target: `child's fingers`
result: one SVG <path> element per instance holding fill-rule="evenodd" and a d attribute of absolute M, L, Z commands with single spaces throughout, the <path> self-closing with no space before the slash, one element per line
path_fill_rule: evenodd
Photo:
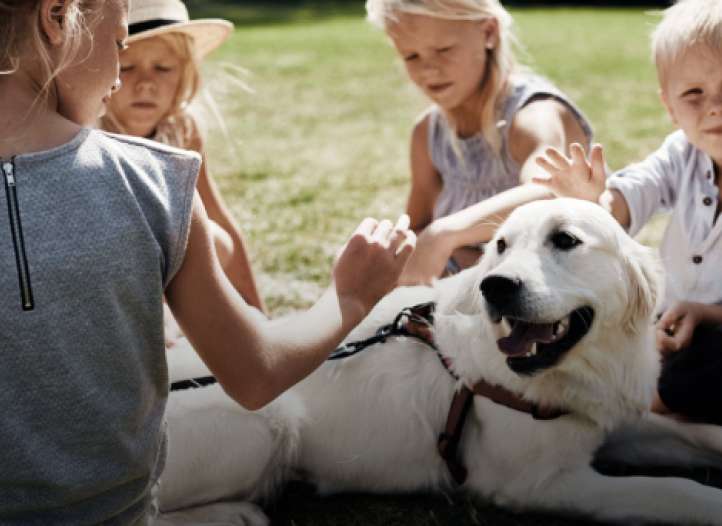
<path fill-rule="evenodd" d="M 691 323 L 682 323 L 678 328 L 676 332 L 673 337 L 672 337 L 675 343 L 675 350 L 680 350 L 688 346 L 692 339 L 694 330 L 694 325 Z"/>
<path fill-rule="evenodd" d="M 351 237 L 358 235 L 356 234 L 361 235 L 365 237 L 371 236 L 378 225 L 378 221 L 375 219 L 370 217 L 366 217 L 357 227 L 353 233 Z"/>
<path fill-rule="evenodd" d="M 676 343 L 673 337 L 669 336 L 666 332 L 662 330 L 658 330 L 656 337 L 657 347 L 659 351 L 663 354 L 673 353 L 676 347 Z"/>
<path fill-rule="evenodd" d="M 399 230 L 398 233 L 391 242 L 391 248 L 394 252 L 395 256 L 399 259 L 402 266 L 403 266 L 412 254 L 416 245 L 416 234 L 411 230 Z"/>
<path fill-rule="evenodd" d="M 389 249 L 397 256 L 407 250 L 409 255 L 415 246 L 416 240 L 415 233 L 409 229 L 410 223 L 410 217 L 406 214 L 402 214 L 398 219 L 391 234 Z"/>
<path fill-rule="evenodd" d="M 578 143 L 572 143 L 570 146 L 570 155 L 574 164 L 586 164 L 586 157 L 584 148 Z"/>
<path fill-rule="evenodd" d="M 657 326 L 661 329 L 667 331 L 671 330 L 681 319 L 684 314 L 674 307 L 673 307 L 666 310 L 657 322 Z"/>
<path fill-rule="evenodd" d="M 376 228 L 373 233 L 373 238 L 378 241 L 385 245 L 388 241 L 393 228 L 393 225 L 390 220 L 384 219 L 377 224 Z"/>
<path fill-rule="evenodd" d="M 408 214 L 401 214 L 398 219 L 395 226 L 394 225 L 394 230 L 408 230 L 410 226 L 410 218 Z"/>
<path fill-rule="evenodd" d="M 555 164 L 558 168 L 556 169 L 563 169 L 568 168 L 570 164 L 569 159 L 560 152 L 555 148 L 550 148 L 545 149 L 545 156 L 549 159 L 551 163 Z"/>
<path fill-rule="evenodd" d="M 606 178 L 606 166 L 603 149 L 600 144 L 595 144 L 592 148 L 590 155 L 590 159 L 592 168 L 592 172 L 593 176 Z"/>
<path fill-rule="evenodd" d="M 537 165 L 544 169 L 548 174 L 539 174 L 533 177 L 539 179 L 544 182 L 548 182 L 552 179 L 551 174 L 559 171 L 556 165 L 551 163 L 546 157 L 540 156 L 536 157 L 535 161 Z"/>

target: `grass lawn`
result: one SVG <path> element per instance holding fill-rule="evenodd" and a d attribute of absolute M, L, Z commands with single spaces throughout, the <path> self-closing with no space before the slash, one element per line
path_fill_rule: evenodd
<path fill-rule="evenodd" d="M 364 215 L 394 217 L 403 210 L 408 189 L 408 138 L 413 121 L 427 104 L 406 79 L 403 69 L 383 34 L 365 23 L 361 3 L 346 8 L 330 2 L 293 6 L 195 2 L 195 15 L 227 16 L 239 24 L 230 42 L 214 55 L 205 79 L 221 106 L 232 140 L 211 129 L 209 153 L 213 172 L 230 207 L 244 228 L 263 295 L 276 315 L 310 304 L 328 282 L 333 253 Z M 672 128 L 658 101 L 655 74 L 649 58 L 647 36 L 656 18 L 639 9 L 530 9 L 513 11 L 526 52 L 521 58 L 537 71 L 551 78 L 579 104 L 595 126 L 596 138 L 606 146 L 609 165 L 614 169 L 644 156 L 657 147 Z M 451 498 L 422 496 L 394 497 L 342 496 L 317 501 L 308 487 L 296 485 L 271 508 L 275 525 L 345 525 L 565 525 L 589 523 L 544 516 L 514 515 L 455 495 Z M 219 72 L 239 65 L 251 72 L 244 78 L 255 93 L 242 92 Z M 643 242 L 657 244 L 663 223 L 658 221 L 640 235 Z"/>

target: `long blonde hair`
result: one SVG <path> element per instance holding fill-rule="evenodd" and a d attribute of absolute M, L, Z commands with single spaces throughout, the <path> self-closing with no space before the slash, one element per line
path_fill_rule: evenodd
<path fill-rule="evenodd" d="M 24 56 L 31 54 L 41 64 L 41 86 L 35 103 L 46 100 L 52 88 L 54 79 L 66 68 L 77 60 L 83 40 L 83 35 L 91 35 L 91 27 L 98 19 L 106 0 L 69 0 L 67 9 L 63 17 L 63 25 L 66 35 L 59 53 L 60 59 L 55 63 L 48 52 L 46 40 L 39 22 L 41 14 L 40 10 L 43 3 L 39 0 L 0 0 L 0 75 L 10 75 L 18 71 Z"/>
<path fill-rule="evenodd" d="M 513 28 L 513 19 L 507 10 L 496 0 L 366 0 L 367 19 L 374 25 L 385 30 L 399 13 L 415 14 L 451 20 L 483 20 L 491 17 L 497 20 L 499 31 L 499 40 L 494 49 L 489 51 L 487 71 L 482 88 L 482 98 L 485 102 L 480 115 L 482 134 L 497 153 L 501 148 L 501 136 L 497 126 L 502 102 L 507 95 L 509 87 L 508 82 L 509 76 L 518 68 L 514 51 L 517 41 Z"/>
<path fill-rule="evenodd" d="M 166 144 L 182 148 L 189 148 L 194 146 L 199 130 L 194 118 L 188 111 L 189 106 L 200 90 L 201 82 L 198 59 L 194 52 L 193 42 L 190 36 L 179 32 L 172 32 L 154 37 L 161 39 L 169 46 L 181 63 L 181 72 L 178 87 L 169 111 L 159 121 L 153 134 L 152 139 Z M 105 130 L 118 133 L 127 133 L 117 117 L 109 106 L 106 113 L 101 119 L 100 125 Z"/>

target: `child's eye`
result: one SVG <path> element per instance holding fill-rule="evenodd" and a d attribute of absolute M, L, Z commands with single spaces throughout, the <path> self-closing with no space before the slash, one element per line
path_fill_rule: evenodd
<path fill-rule="evenodd" d="M 170 72 L 173 71 L 173 68 L 168 66 L 157 65 L 156 68 L 156 70 L 162 73 Z"/>
<path fill-rule="evenodd" d="M 404 60 L 407 62 L 409 62 L 417 59 L 418 58 L 418 54 L 412 53 L 414 54 L 411 54 L 404 56 Z"/>
<path fill-rule="evenodd" d="M 441 48 L 437 49 L 437 52 L 440 53 L 445 53 L 451 50 L 452 50 L 453 46 L 448 46 Z"/>
<path fill-rule="evenodd" d="M 682 97 L 695 96 L 701 95 L 703 93 L 701 89 L 699 88 L 692 88 L 682 93 Z"/>
<path fill-rule="evenodd" d="M 120 71 L 121 73 L 125 73 L 130 71 L 133 70 L 134 66 L 132 65 L 121 65 L 120 67 Z"/>

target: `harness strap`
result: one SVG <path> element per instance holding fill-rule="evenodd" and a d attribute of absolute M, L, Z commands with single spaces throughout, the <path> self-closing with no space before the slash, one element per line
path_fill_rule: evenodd
<path fill-rule="evenodd" d="M 482 379 L 475 384 L 472 390 L 475 395 L 486 397 L 496 403 L 518 411 L 530 414 L 535 420 L 552 420 L 569 413 L 560 409 L 542 406 L 536 404 L 523 399 L 514 393 L 500 386 L 488 383 Z"/>
<path fill-rule="evenodd" d="M 527 413 L 537 420 L 552 420 L 569 413 L 559 409 L 540 406 L 531 402 L 524 400 L 514 393 L 500 386 L 489 383 L 483 380 L 479 380 L 472 389 L 464 386 L 454 394 L 449 412 L 444 432 L 440 434 L 437 443 L 437 448 L 441 457 L 445 460 L 448 470 L 457 484 L 461 485 L 465 482 L 467 475 L 467 470 L 457 458 L 457 453 L 467 415 L 475 395 L 482 396 L 496 403 L 517 411 Z"/>
<path fill-rule="evenodd" d="M 473 397 L 473 393 L 465 386 L 454 395 L 447 419 L 446 425 L 444 430 L 439 436 L 437 443 L 437 448 L 440 455 L 444 460 L 451 475 L 454 480 L 458 485 L 462 485 L 465 481 L 467 477 L 467 470 L 458 459 L 457 452 L 467 414 L 472 405 Z"/>

